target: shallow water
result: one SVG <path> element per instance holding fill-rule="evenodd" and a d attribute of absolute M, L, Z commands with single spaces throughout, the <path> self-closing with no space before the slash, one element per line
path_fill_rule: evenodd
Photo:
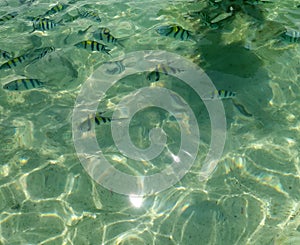
<path fill-rule="evenodd" d="M 48 18 L 61 24 L 50 30 L 32 32 L 32 22 L 27 18 L 45 14 L 57 1 L 1 0 L 0 17 L 13 12 L 19 13 L 16 17 L 0 24 L 0 49 L 10 52 L 14 58 L 41 47 L 53 46 L 56 50 L 33 62 L 29 61 L 10 69 L 0 70 L 0 130 L 2 155 L 0 169 L 0 244 L 300 244 L 299 169 L 299 92 L 300 43 L 287 41 L 280 35 L 287 29 L 299 30 L 299 3 L 292 1 L 277 1 L 251 5 L 249 1 L 218 1 L 217 5 L 205 1 L 88 1 L 72 1 L 66 9 Z M 118 70 L 111 61 L 121 60 L 129 53 L 144 50 L 165 50 L 181 56 L 201 67 L 213 82 L 216 88 L 237 92 L 236 99 L 222 99 L 226 120 L 226 143 L 217 167 L 207 179 L 200 179 L 205 158 L 208 153 L 211 140 L 211 124 L 208 110 L 195 91 L 176 77 L 160 73 L 159 81 L 148 81 L 148 72 L 133 74 L 122 79 L 107 91 L 97 107 L 107 117 L 111 117 L 122 99 L 142 87 L 165 88 L 180 94 L 193 111 L 198 123 L 200 134 L 198 153 L 190 170 L 180 181 L 169 188 L 155 194 L 137 198 L 119 194 L 112 188 L 104 188 L 88 175 L 77 156 L 72 136 L 72 118 L 76 99 L 89 76 L 101 65 L 106 64 L 113 73 Z M 162 128 L 168 137 L 162 153 L 152 160 L 139 161 L 126 156 L 117 147 L 109 123 L 95 125 L 96 138 L 103 154 L 116 169 L 131 175 L 149 175 L 158 173 L 169 166 L 181 145 L 181 129 L 189 130 L 190 119 L 184 114 L 178 122 L 165 108 L 149 107 L 138 112 L 131 119 L 129 130 L 131 141 L 137 148 L 146 149 L 152 144 L 149 135 L 152 128 Z M 121 39 L 121 45 L 108 44 L 110 54 L 89 51 L 73 46 L 78 42 L 94 38 L 92 33 L 100 27 L 109 28 L 113 36 Z M 24 91 L 7 91 L 1 87 L 8 82 L 24 77 L 38 79 L 45 83 L 45 87 Z M 161 36 L 154 29 L 165 24 L 177 24 L 194 34 L 192 40 L 183 41 L 177 38 Z M 69 22 L 67 18 L 77 15 L 77 9 L 95 10 L 101 18 L 100 23 L 91 18 L 81 17 Z M 211 25 L 207 25 L 199 13 L 191 13 L 200 10 L 209 14 Z M 140 62 L 125 60 L 125 69 L 133 69 Z M 235 107 L 233 103 L 239 103 L 252 116 L 246 115 Z M 125 109 L 115 122 L 125 120 L 129 113 Z M 174 104 L 180 112 L 182 101 L 172 96 Z M 130 95 L 128 100 L 139 105 L 143 102 Z M 213 91 L 202 91 L 204 95 L 211 95 Z M 1 56 L 1 64 L 9 61 Z M 177 60 L 171 60 L 169 66 L 175 65 Z M 190 132 L 191 141 L 196 132 Z M 234 14 L 227 11 L 232 6 Z"/>

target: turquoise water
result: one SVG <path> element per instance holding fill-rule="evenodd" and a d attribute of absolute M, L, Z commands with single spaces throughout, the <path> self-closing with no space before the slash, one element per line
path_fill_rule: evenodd
<path fill-rule="evenodd" d="M 255 1 L 191 1 L 87 1 L 60 2 L 70 5 L 65 9 L 48 17 L 59 25 L 50 30 L 33 32 L 32 21 L 27 18 L 42 15 L 57 3 L 56 1 L 7 1 L 1 0 L 0 16 L 15 12 L 17 16 L 0 24 L 0 48 L 17 57 L 42 47 L 53 46 L 56 50 L 33 62 L 29 60 L 11 69 L 0 69 L 1 88 L 0 93 L 0 129 L 2 155 L 0 169 L 0 244 L 226 244 L 300 244 L 299 169 L 299 85 L 300 49 L 299 42 L 291 42 L 281 35 L 287 29 L 299 31 L 300 10 L 296 1 L 272 1 L 268 4 Z M 177 183 L 164 191 L 138 199 L 140 207 L 134 199 L 105 188 L 92 179 L 83 168 L 77 156 L 72 138 L 72 115 L 76 99 L 85 81 L 102 64 L 121 59 L 128 53 L 142 50 L 165 50 L 180 55 L 201 67 L 212 80 L 217 89 L 237 92 L 236 99 L 223 99 L 227 125 L 225 148 L 215 170 L 207 179 L 200 181 L 200 172 L 211 141 L 209 114 L 196 92 L 176 78 L 162 73 L 158 81 L 148 81 L 146 72 L 127 76 L 109 89 L 97 108 L 110 118 L 118 103 L 129 93 L 143 87 L 164 87 L 178 93 L 189 105 L 197 118 L 200 134 L 198 155 L 190 171 Z M 180 147 L 180 126 L 169 112 L 160 108 L 151 107 L 140 111 L 132 118 L 129 131 L 133 144 L 144 150 L 151 144 L 148 136 L 151 128 L 162 127 L 168 137 L 166 146 L 169 151 L 177 152 Z M 160 172 L 171 163 L 166 150 L 152 161 L 137 161 L 126 157 L 118 149 L 113 140 L 110 123 L 95 125 L 96 138 L 103 153 L 114 167 L 128 174 L 137 175 L 147 175 Z M 113 36 L 121 39 L 122 45 L 109 44 L 110 54 L 89 51 L 73 46 L 78 42 L 93 38 L 92 32 L 100 27 L 109 28 Z M 154 29 L 165 24 L 176 24 L 191 32 L 194 39 L 186 41 L 159 35 Z M 7 91 L 1 87 L 14 79 L 25 78 L 36 78 L 44 83 L 44 87 L 23 91 Z M 69 18 L 78 14 L 78 10 L 92 10 L 99 14 L 101 22 L 89 17 Z M 238 110 L 234 103 L 239 103 L 251 116 Z M 9 60 L 1 56 L 0 60 L 3 64 Z M 203 17 L 202 13 L 208 13 L 208 18 Z M 214 91 L 206 91 L 209 96 Z"/>

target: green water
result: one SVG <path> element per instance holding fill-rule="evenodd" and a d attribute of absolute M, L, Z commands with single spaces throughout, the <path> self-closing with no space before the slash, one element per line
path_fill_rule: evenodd
<path fill-rule="evenodd" d="M 0 244 L 164 244 L 300 244 L 299 165 L 299 90 L 300 44 L 284 40 L 280 35 L 285 28 L 299 30 L 300 12 L 299 3 L 291 0 L 256 4 L 256 1 L 218 1 L 214 4 L 204 1 L 88 1 L 74 1 L 64 10 L 51 16 L 52 20 L 63 24 L 50 30 L 32 32 L 32 22 L 26 17 L 36 17 L 43 14 L 57 3 L 56 1 L 8 1 L 0 0 L 0 17 L 13 12 L 19 13 L 16 17 L 0 25 L 0 49 L 10 52 L 15 58 L 33 49 L 49 46 L 55 47 L 55 51 L 32 63 L 24 63 L 12 69 L 0 70 L 0 131 L 2 155 L 0 169 Z M 122 58 L 125 54 L 143 50 L 165 50 L 185 57 L 205 70 L 217 88 L 237 92 L 237 101 L 253 116 L 247 116 L 238 110 L 230 99 L 223 100 L 227 124 L 225 148 L 214 172 L 204 181 L 199 180 L 201 169 L 211 141 L 209 116 L 204 104 L 193 90 L 176 78 L 162 74 L 159 81 L 148 81 L 146 73 L 135 74 L 123 79 L 109 90 L 98 106 L 109 117 L 123 97 L 139 88 L 153 86 L 171 89 L 182 96 L 190 106 L 197 118 L 201 135 L 198 155 L 191 169 L 178 183 L 164 191 L 144 197 L 141 207 L 136 207 L 129 197 L 104 188 L 92 179 L 83 168 L 77 156 L 72 139 L 72 115 L 75 102 L 82 86 L 95 69 L 105 63 Z M 151 128 L 162 127 L 167 135 L 167 149 L 176 153 L 180 147 L 180 124 L 164 109 L 151 107 L 138 112 L 132 119 L 130 131 L 131 141 L 139 148 L 146 149 L 151 144 L 148 135 Z M 114 143 L 109 122 L 96 126 L 96 136 L 103 153 L 114 167 L 128 174 L 145 175 L 159 172 L 171 164 L 166 151 L 152 161 L 139 162 L 123 156 Z M 92 39 L 91 32 L 99 27 L 107 27 L 115 37 L 123 39 L 122 46 L 110 45 L 110 55 L 77 48 L 74 44 L 87 39 Z M 43 88 L 24 91 L 8 91 L 1 88 L 4 84 L 22 77 L 39 79 L 46 84 Z M 194 39 L 185 41 L 159 35 L 154 28 L 167 24 L 177 24 L 192 32 Z M 67 16 L 76 16 L 77 9 L 95 10 L 101 18 L 101 23 L 86 17 L 67 22 L 59 22 Z M 200 11 L 208 13 L 212 25 L 207 25 L 202 16 L 192 11 Z M 1 55 L 0 64 L 7 62 Z M 226 10 L 234 8 L 234 15 Z"/>

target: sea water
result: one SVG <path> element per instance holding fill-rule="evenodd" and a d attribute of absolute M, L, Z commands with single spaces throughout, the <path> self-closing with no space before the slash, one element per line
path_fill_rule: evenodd
<path fill-rule="evenodd" d="M 27 0 L 0 1 L 0 17 L 16 11 L 17 16 L 0 24 L 0 49 L 10 52 L 14 58 L 42 47 L 55 47 L 54 51 L 33 62 L 29 61 L 10 69 L 0 70 L 1 87 L 0 92 L 0 145 L 2 154 L 0 168 L 0 244 L 188 244 L 300 244 L 299 170 L 299 74 L 300 43 L 287 41 L 283 36 L 286 30 L 299 31 L 300 10 L 294 1 L 156 1 L 59 1 L 69 7 L 47 17 L 59 24 L 49 30 L 33 30 L 32 18 L 42 15 L 56 5 L 57 1 Z M 114 140 L 110 122 L 94 126 L 96 131 L 84 133 L 95 135 L 100 152 L 115 169 L 133 176 L 148 176 L 159 173 L 168 167 L 173 161 L 181 163 L 176 154 L 180 151 L 183 128 L 188 132 L 190 119 L 184 111 L 180 111 L 183 101 L 188 104 L 196 118 L 200 134 L 197 153 L 191 167 L 182 179 L 163 190 L 138 196 L 119 194 L 115 187 L 118 183 L 106 188 L 90 177 L 78 158 L 73 140 L 72 124 L 77 125 L 72 115 L 78 97 L 88 78 L 103 64 L 108 65 L 111 72 L 124 72 L 112 62 L 122 60 L 127 54 L 146 50 L 165 51 L 176 54 L 194 63 L 208 75 L 216 89 L 236 92 L 236 98 L 221 100 L 224 109 L 226 142 L 215 168 L 210 169 L 210 174 L 203 179 L 202 172 L 206 156 L 210 151 L 210 144 L 213 140 L 211 118 L 216 111 L 209 111 L 197 92 L 173 74 L 165 74 L 162 69 L 158 81 L 146 79 L 150 71 L 137 72 L 121 79 L 105 92 L 99 91 L 98 111 L 118 122 L 128 119 L 128 108 L 123 108 L 120 118 L 113 118 L 113 113 L 123 98 L 142 106 L 143 100 L 137 100 L 137 90 L 144 88 L 166 88 L 182 97 L 174 97 L 173 103 L 183 116 L 177 120 L 173 111 L 153 106 L 142 109 L 132 116 L 128 130 L 132 144 L 137 148 L 147 151 L 152 144 L 151 129 L 161 127 L 167 137 L 161 153 L 153 159 L 133 159 L 122 153 Z M 86 40 L 94 40 L 93 32 L 101 27 L 109 28 L 111 34 L 120 40 L 121 45 L 107 44 L 111 50 L 109 55 L 76 47 L 76 43 Z M 33 78 L 44 82 L 45 86 L 25 91 L 9 91 L 2 88 L 6 83 L 20 78 Z M 156 27 L 174 24 L 192 32 L 194 38 L 185 41 L 175 37 L 158 35 Z M 102 21 L 87 16 L 76 18 L 78 10 L 94 11 Z M 134 69 L 138 61 L 125 60 L 125 69 Z M 171 67 L 175 60 L 168 60 L 163 63 Z M 202 89 L 203 94 L 211 95 L 214 91 Z M 8 60 L 1 57 L 1 65 Z M 119 179 L 119 184 L 124 185 L 124 179 Z M 197 132 L 189 131 L 191 138 Z"/>

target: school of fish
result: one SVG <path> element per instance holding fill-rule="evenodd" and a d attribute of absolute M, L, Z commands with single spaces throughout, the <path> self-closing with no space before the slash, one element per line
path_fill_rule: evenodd
<path fill-rule="evenodd" d="M 59 3 L 48 9 L 44 14 L 37 16 L 27 16 L 26 19 L 31 22 L 32 30 L 28 33 L 30 34 L 38 31 L 44 33 L 52 31 L 58 28 L 64 28 L 71 22 L 81 18 L 91 19 L 97 26 L 102 22 L 102 18 L 96 10 L 86 7 L 78 8 L 76 14 L 71 14 L 67 11 L 75 0 L 67 4 Z M 79 32 L 79 34 L 90 33 L 92 38 L 80 40 L 72 44 L 74 48 L 111 56 L 111 51 L 115 48 L 124 48 L 126 42 L 135 36 L 131 36 L 119 38 L 114 36 L 109 28 L 105 27 L 99 27 L 91 31 L 90 30 L 95 25 L 91 25 L 84 30 Z M 0 49 L 0 60 L 3 60 L 0 66 L 0 72 L 9 70 L 37 62 L 56 50 L 61 47 L 46 46 L 30 50 L 18 56 L 14 56 L 15 50 L 8 50 Z M 171 38 L 180 42 L 197 42 L 197 37 L 195 33 L 177 23 L 163 23 L 154 27 L 154 34 L 161 38 L 166 38 L 166 43 Z M 241 10 L 232 5 L 225 5 L 219 2 L 209 1 L 221 8 L 228 9 L 228 14 L 221 18 L 211 18 L 209 11 L 199 11 L 189 12 L 186 16 L 191 19 L 198 18 L 205 27 L 214 29 L 217 28 L 234 15 L 234 11 Z M 25 77 L 8 82 L 3 85 L 3 89 L 9 91 L 26 91 L 34 89 L 40 89 L 48 85 L 37 78 L 31 78 Z M 245 116 L 250 117 L 252 116 L 237 99 L 238 96 L 236 92 L 222 89 L 207 92 L 207 98 L 212 99 L 232 99 L 235 107 Z M 156 82 L 160 80 L 165 76 L 180 73 L 181 69 L 174 67 L 170 64 L 158 64 L 146 75 L 146 79 L 152 82 Z M 98 125 L 112 121 L 112 117 L 104 116 L 102 112 L 98 112 L 93 115 L 89 115 L 88 119 L 81 124 L 81 128 L 90 131 L 92 122 Z M 284 40 L 294 43 L 300 42 L 300 31 L 291 29 L 287 29 L 279 36 Z M 119 74 L 126 69 L 121 59 L 120 61 L 106 62 L 109 67 L 106 72 L 109 74 Z M 21 16 L 18 12 L 9 12 L 0 17 L 0 27 L 11 21 Z M 252 1 L 248 0 L 244 5 L 255 5 L 259 3 L 266 3 L 269 1 Z M 52 17 L 59 13 L 64 13 L 59 21 L 55 21 Z"/>

